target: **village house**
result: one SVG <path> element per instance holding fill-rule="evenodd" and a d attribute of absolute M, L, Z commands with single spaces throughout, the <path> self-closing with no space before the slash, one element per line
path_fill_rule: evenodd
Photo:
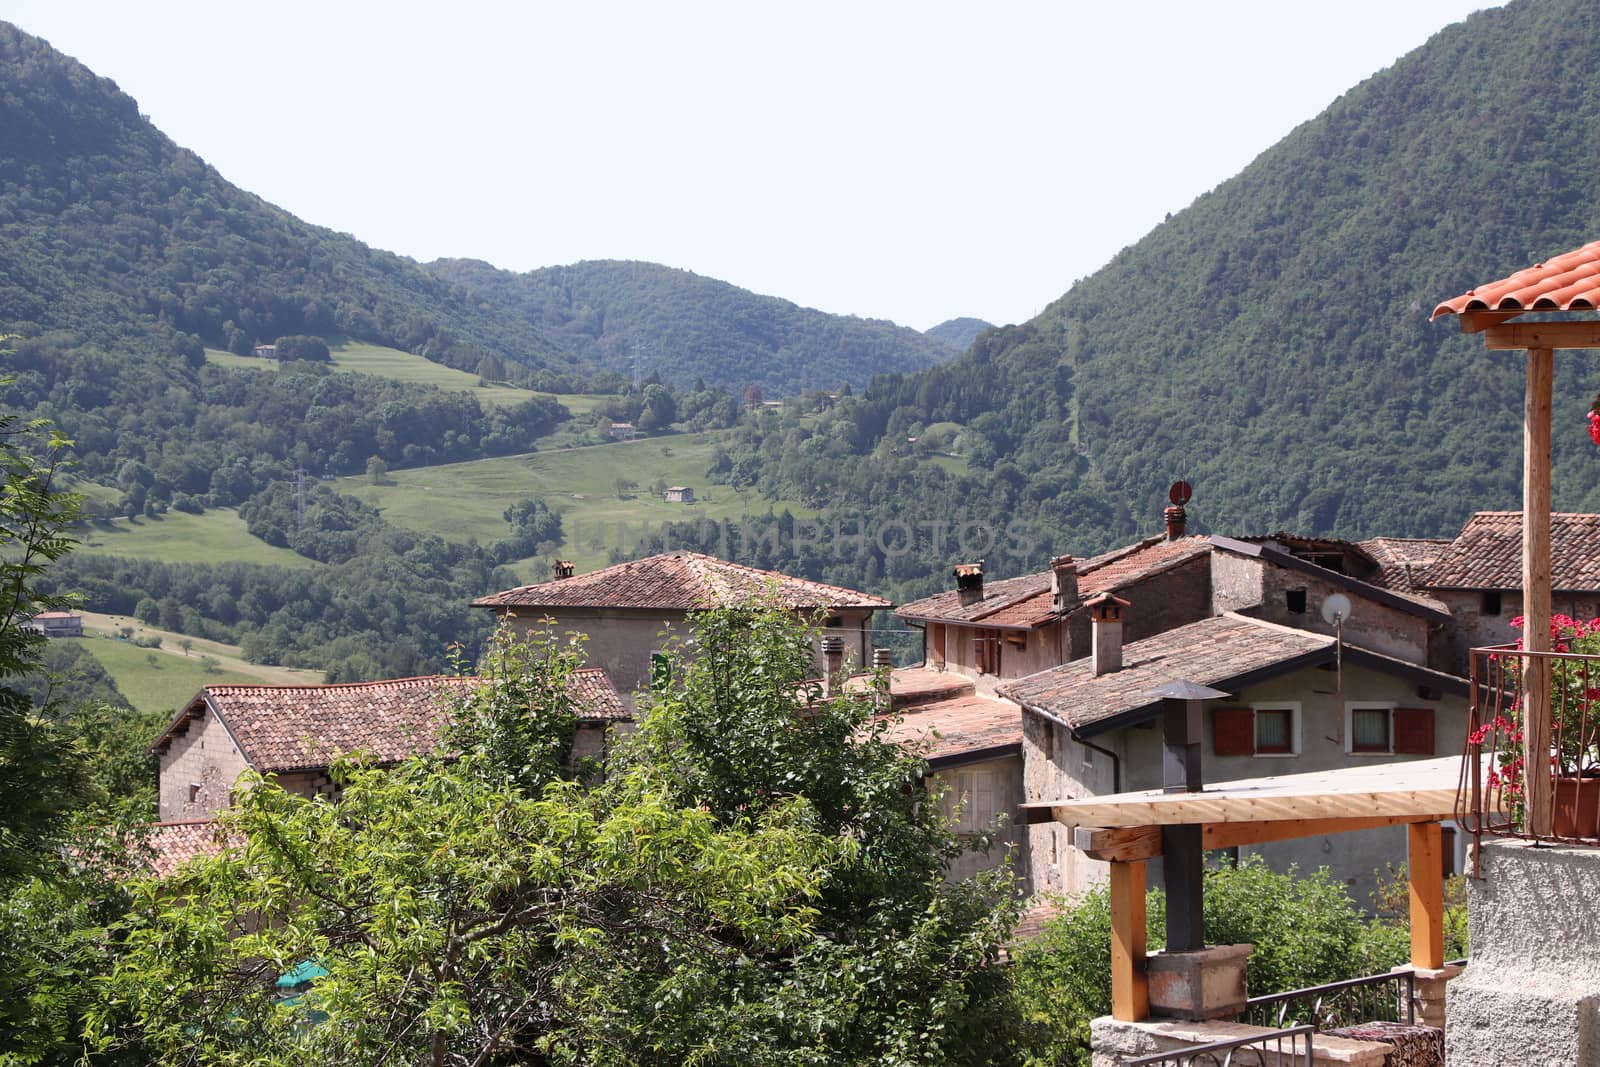
<path fill-rule="evenodd" d="M 82 615 L 78 613 L 66 611 L 51 611 L 38 613 L 21 625 L 22 629 L 38 633 L 48 638 L 80 637 L 84 636 Z"/>
<path fill-rule="evenodd" d="M 663 495 L 665 502 L 674 503 L 695 503 L 693 488 L 684 486 L 673 486 L 665 489 Z"/>
<path fill-rule="evenodd" d="M 472 686 L 478 679 L 458 676 L 429 676 L 368 683 L 306 686 L 206 685 L 178 714 L 151 746 L 159 760 L 159 818 L 163 823 L 207 819 L 231 804 L 237 780 L 246 770 L 272 776 L 283 789 L 306 797 L 337 793 L 327 771 L 337 756 L 364 752 L 382 766 L 433 750 L 449 715 L 449 697 Z M 575 760 L 603 756 L 610 730 L 632 721 L 626 704 L 601 669 L 589 668 L 575 672 L 571 694 L 579 725 L 572 750 Z"/>
<path fill-rule="evenodd" d="M 473 607 L 491 609 L 520 633 L 551 624 L 556 631 L 584 634 L 587 662 L 602 668 L 624 694 L 647 689 L 674 639 L 683 640 L 692 634 L 687 618 L 691 612 L 772 602 L 819 626 L 823 635 L 842 638 L 846 658 L 860 670 L 872 662 L 871 618 L 875 611 L 891 608 L 892 602 L 860 592 L 741 565 L 698 553 L 679 551 L 626 562 L 578 576 L 567 564 L 549 581 L 503 591 L 473 600 Z M 818 678 L 826 670 L 818 642 Z"/>

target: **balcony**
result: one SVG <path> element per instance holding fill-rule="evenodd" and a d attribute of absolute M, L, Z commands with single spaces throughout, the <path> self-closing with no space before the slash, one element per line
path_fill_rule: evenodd
<path fill-rule="evenodd" d="M 1512 645 L 1473 649 L 1470 655 L 1471 692 L 1468 731 L 1455 810 L 1459 825 L 1476 839 L 1485 835 L 1586 845 L 1600 845 L 1600 655 L 1588 650 L 1600 645 L 1600 634 L 1585 624 L 1557 617 L 1552 652 L 1529 652 Z"/>

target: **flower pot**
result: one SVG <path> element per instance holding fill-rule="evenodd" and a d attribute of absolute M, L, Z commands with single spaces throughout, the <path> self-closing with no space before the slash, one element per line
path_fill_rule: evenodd
<path fill-rule="evenodd" d="M 1593 839 L 1600 838 L 1600 778 L 1563 777 L 1555 779 L 1553 831 L 1556 837 Z"/>

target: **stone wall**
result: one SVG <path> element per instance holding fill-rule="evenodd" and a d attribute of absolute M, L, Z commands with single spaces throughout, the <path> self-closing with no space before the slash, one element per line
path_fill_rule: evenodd
<path fill-rule="evenodd" d="M 235 781 L 246 768 L 246 762 L 221 722 L 208 709 L 200 718 L 193 720 L 174 737 L 159 761 L 158 819 L 169 821 L 208 818 L 229 805 Z"/>
<path fill-rule="evenodd" d="M 1454 1067 L 1518 1064 L 1527 1067 L 1600 1064 L 1600 956 L 1594 951 L 1594 932 L 1600 929 L 1600 849 L 1540 847 L 1522 841 L 1486 839 L 1480 849 L 1481 879 L 1468 879 L 1470 961 L 1462 976 L 1449 983 L 1447 995 L 1446 1059 Z"/>
<path fill-rule="evenodd" d="M 1025 799 L 1030 802 L 1108 794 L 1114 791 L 1112 758 L 1072 740 L 1067 730 L 1034 713 L 1023 712 L 1023 784 Z M 1070 829 L 1051 820 L 1026 826 L 1026 854 L 1033 891 L 1073 898 L 1109 880 L 1109 864 L 1088 858 L 1074 847 Z M 1113 737 L 1104 745 L 1115 750 L 1116 741 Z"/>
<path fill-rule="evenodd" d="M 947 817 L 957 817 L 957 830 L 964 835 L 988 832 L 994 835 L 992 846 L 986 851 L 970 848 L 952 863 L 947 878 L 961 880 L 1008 863 L 1022 879 L 1024 892 L 1030 890 L 1024 842 L 1026 827 L 1020 807 L 1023 799 L 1023 765 L 1020 757 L 1014 756 L 1002 759 L 982 761 L 937 769 L 929 786 L 943 788 L 942 804 Z"/>

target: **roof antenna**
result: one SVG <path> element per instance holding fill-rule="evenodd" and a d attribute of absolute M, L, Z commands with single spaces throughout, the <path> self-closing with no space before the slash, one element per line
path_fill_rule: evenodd
<path fill-rule="evenodd" d="M 1339 593 L 1333 593 L 1324 599 L 1321 608 L 1321 614 L 1324 621 L 1336 628 L 1336 714 L 1335 718 L 1336 735 L 1332 740 L 1342 745 L 1343 741 L 1342 733 L 1344 720 L 1344 704 L 1342 692 L 1342 623 L 1349 615 L 1352 606 L 1349 597 Z"/>

